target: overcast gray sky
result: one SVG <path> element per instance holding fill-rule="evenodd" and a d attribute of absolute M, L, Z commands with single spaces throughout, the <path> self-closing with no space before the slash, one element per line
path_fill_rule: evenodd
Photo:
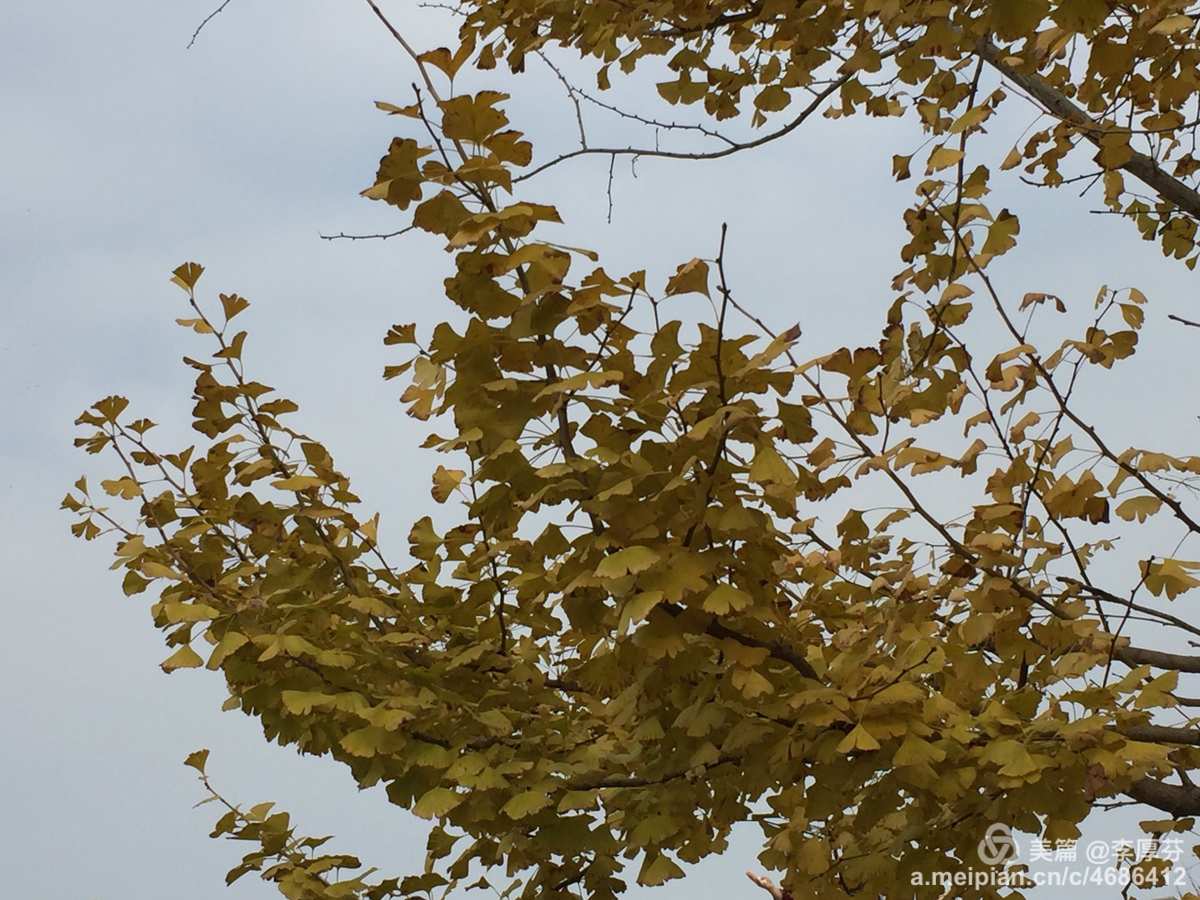
<path fill-rule="evenodd" d="M 201 285 L 250 297 L 248 366 L 302 404 L 304 429 L 323 437 L 401 547 L 408 521 L 429 511 L 428 476 L 436 460 L 416 449 L 426 430 L 399 411 L 396 386 L 378 378 L 386 357 L 379 338 L 392 322 L 432 323 L 451 312 L 439 289 L 448 262 L 435 241 L 419 234 L 387 242 L 325 242 L 319 232 L 386 232 L 405 224 L 395 210 L 357 198 L 400 122 L 376 112 L 371 100 L 407 101 L 414 72 L 364 4 L 308 0 L 234 0 L 185 51 L 211 0 L 123 0 L 102 4 L 45 0 L 0 7 L 0 95 L 7 125 L 0 147 L 0 294 L 8 312 L 0 337 L 5 379 L 0 437 L 5 643 L 0 663 L 0 848 L 6 895 L 53 900 L 214 897 L 240 848 L 206 839 L 214 813 L 190 808 L 203 795 L 180 760 L 196 747 L 211 747 L 210 773 L 228 796 L 247 802 L 275 799 L 310 833 L 337 835 L 335 844 L 392 873 L 420 866 L 425 824 L 386 803 L 381 791 L 359 792 L 341 767 L 265 744 L 254 720 L 218 711 L 224 695 L 219 679 L 203 672 L 160 673 L 163 646 L 141 598 L 123 598 L 105 546 L 76 543 L 56 505 L 79 473 L 105 471 L 70 448 L 74 415 L 103 394 L 119 391 L 172 435 L 186 428 L 190 380 L 178 357 L 197 350 L 198 339 L 174 325 L 182 297 L 166 280 L 174 265 L 192 258 L 209 267 Z M 561 241 L 596 248 L 611 273 L 648 266 L 660 276 L 693 256 L 713 254 L 721 221 L 730 222 L 730 268 L 740 296 L 776 325 L 801 321 L 811 356 L 875 332 L 888 302 L 902 234 L 899 216 L 912 191 L 890 178 L 890 155 L 920 144 L 911 124 L 817 121 L 755 155 L 704 165 L 647 160 L 615 169 L 613 223 L 605 224 L 607 160 L 582 160 L 532 183 L 524 196 L 558 204 L 566 220 Z M 1138 285 L 1155 300 L 1150 327 L 1163 349 L 1086 401 L 1099 410 L 1125 404 L 1116 428 L 1128 436 L 1167 421 L 1172 436 L 1193 441 L 1196 402 L 1171 391 L 1197 336 L 1162 323 L 1166 311 L 1195 315 L 1194 278 L 1108 217 L 1088 216 L 1091 201 L 1063 192 L 1053 198 L 1014 186 L 1005 200 L 1023 215 L 1022 249 L 1001 272 L 1006 289 L 1054 291 L 1087 303 L 1101 283 Z M 543 155 L 574 142 L 574 116 L 555 77 L 533 66 L 511 86 L 513 123 L 534 136 Z M 711 860 L 656 896 L 702 898 L 748 895 L 741 871 L 754 864 L 755 840 L 748 834 L 724 858 Z M 450 24 L 444 13 L 392 1 L 386 5 L 417 46 L 435 46 Z M 621 123 L 588 109 L 594 144 L 635 139 Z M 226 894 L 234 899 L 277 896 L 249 876 Z M 621 88 L 630 105 L 650 109 L 635 89 Z"/>

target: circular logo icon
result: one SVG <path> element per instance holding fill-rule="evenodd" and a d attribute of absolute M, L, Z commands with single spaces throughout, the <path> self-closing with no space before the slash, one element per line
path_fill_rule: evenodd
<path fill-rule="evenodd" d="M 996 865 L 1015 858 L 1017 854 L 1017 847 L 1010 828 L 1002 823 L 992 823 L 986 830 L 984 836 L 978 844 L 977 851 L 980 860 L 986 865 Z"/>

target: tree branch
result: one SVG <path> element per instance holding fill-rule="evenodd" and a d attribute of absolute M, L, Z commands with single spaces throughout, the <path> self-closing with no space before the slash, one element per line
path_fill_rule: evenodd
<path fill-rule="evenodd" d="M 211 20 L 228 6 L 232 0 L 224 0 L 218 7 L 211 12 L 198 24 L 185 49 L 191 49 L 198 38 L 201 32 Z"/>
<path fill-rule="evenodd" d="M 322 233 L 318 236 L 323 240 L 329 241 L 340 240 L 348 240 L 352 241 L 365 240 L 375 240 L 373 239 L 385 240 L 408 233 L 417 226 L 411 225 L 396 231 L 385 233 L 359 234 L 349 234 L 342 232 L 335 234 L 328 234 Z"/>
<path fill-rule="evenodd" d="M 1134 740 L 1155 743 L 1167 743 L 1200 746 L 1200 730 L 1189 727 L 1165 726 L 1149 724 L 1118 727 L 1117 731 L 1123 736 Z"/>
<path fill-rule="evenodd" d="M 514 184 L 531 178 L 570 159 L 587 155 L 599 155 L 649 157 L 683 160 L 715 160 L 770 143 L 791 133 L 820 108 L 823 103 L 856 74 L 849 73 L 839 77 L 815 95 L 814 99 L 790 121 L 778 130 L 749 141 L 741 142 L 729 142 L 729 146 L 720 150 L 705 152 L 668 151 L 648 148 L 601 148 L 585 147 L 559 156 L 513 179 Z M 880 53 L 881 60 L 894 55 L 905 45 L 899 44 Z"/>
<path fill-rule="evenodd" d="M 1177 671 L 1183 673 L 1200 673 L 1200 657 L 1173 653 L 1131 646 L 1117 648 L 1112 658 L 1134 666 L 1141 665 L 1148 665 L 1163 669 Z"/>
<path fill-rule="evenodd" d="M 1173 785 L 1151 778 L 1142 778 L 1123 792 L 1141 803 L 1169 813 L 1176 817 L 1194 816 L 1200 814 L 1200 788 L 1181 785 Z"/>
<path fill-rule="evenodd" d="M 1085 138 L 1099 149 L 1103 135 L 1118 130 L 1098 122 L 1071 100 L 1035 73 L 1021 71 L 1008 63 L 1002 51 L 990 42 L 982 42 L 978 51 L 981 57 L 1006 78 L 1022 89 L 1052 114 L 1067 123 L 1078 127 Z M 1132 157 L 1119 167 L 1136 177 L 1162 197 L 1193 217 L 1200 219 L 1200 193 L 1162 169 L 1152 157 L 1134 150 Z"/>
<path fill-rule="evenodd" d="M 1173 314 L 1168 314 L 1167 318 L 1171 320 L 1188 326 L 1200 328 L 1200 322 L 1193 321 Z"/>

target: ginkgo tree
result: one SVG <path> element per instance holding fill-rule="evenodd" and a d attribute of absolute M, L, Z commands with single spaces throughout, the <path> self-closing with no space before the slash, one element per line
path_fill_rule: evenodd
<path fill-rule="evenodd" d="M 211 294 L 196 262 L 173 272 L 188 311 L 179 320 L 210 345 L 193 356 L 195 445 L 168 448 L 123 396 L 108 396 L 80 415 L 78 446 L 115 464 L 95 488 L 82 478 L 64 501 L 83 539 L 113 535 L 126 594 L 153 593 L 152 613 L 171 650 L 162 669 L 206 668 L 225 677 L 229 707 L 258 718 L 266 738 L 334 761 L 430 823 L 426 871 L 382 879 L 296 830 L 285 812 L 226 802 L 207 781 L 205 750 L 187 759 L 225 810 L 214 832 L 252 845 L 229 879 L 256 871 L 289 898 L 425 897 L 485 883 L 510 896 L 604 898 L 683 876 L 686 864 L 725 850 L 733 827 L 750 822 L 762 832 L 761 864 L 783 876 L 776 896 L 942 896 L 923 874 L 983 867 L 975 848 L 994 823 L 1051 839 L 1072 839 L 1095 806 L 1129 799 L 1143 805 L 1150 848 L 1124 861 L 1140 884 L 1162 884 L 1172 868 L 1155 840 L 1189 830 L 1200 809 L 1200 729 L 1180 680 L 1200 671 L 1199 626 L 1183 608 L 1200 570 L 1177 549 L 1200 533 L 1200 457 L 1168 445 L 1122 446 L 1081 410 L 1075 392 L 1099 389 L 1138 348 L 1149 301 L 1138 289 L 1101 290 L 1081 327 L 1057 296 L 1002 293 L 988 267 L 1018 244 L 1018 213 L 988 206 L 992 177 L 1097 184 L 1107 210 L 1190 268 L 1196 260 L 1200 47 L 1194 10 L 1178 0 L 1005 0 L 1001 2 L 574 0 L 468 0 L 457 7 L 459 44 L 421 53 L 373 0 L 366 2 L 420 77 L 412 96 L 378 104 L 402 123 L 364 196 L 394 206 L 447 247 L 446 295 L 458 317 L 424 334 L 403 323 L 386 331 L 407 414 L 427 424 L 433 502 L 449 504 L 458 524 L 438 530 L 428 515 L 406 524 L 407 545 L 384 546 L 379 523 L 323 442 L 302 431 L 297 405 L 257 379 L 240 322 L 248 301 L 234 293 Z M 916 183 L 899 270 L 874 328 L 853 348 L 804 347 L 797 327 L 773 334 L 727 279 L 724 230 L 713 255 L 684 262 L 668 280 L 606 270 L 593 252 L 552 242 L 545 227 L 561 220 L 533 176 L 584 155 L 703 159 L 745 154 L 799 130 L 810 117 L 913 117 L 929 140 L 890 159 L 895 177 Z M 600 104 L 610 80 L 641 66 L 670 73 L 657 98 L 708 117 L 687 136 L 713 142 L 711 149 L 593 146 L 543 158 L 509 121 L 502 92 L 457 92 L 463 71 L 522 70 L 549 52 L 577 53 L 596 75 L 595 88 L 566 83 L 573 102 Z M 1035 119 L 1006 157 L 991 161 L 976 138 L 1003 113 Z M 1127 556 L 1117 540 L 1152 521 L 1166 538 L 1157 553 Z M 678 310 L 680 295 L 708 297 L 713 315 L 698 324 Z M 751 139 L 725 136 L 726 119 L 754 129 Z M 995 886 L 965 888 L 960 897 L 1004 893 Z"/>

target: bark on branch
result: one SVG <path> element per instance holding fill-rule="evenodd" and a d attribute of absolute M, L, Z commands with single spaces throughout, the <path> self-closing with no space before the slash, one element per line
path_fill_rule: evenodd
<path fill-rule="evenodd" d="M 1112 658 L 1134 666 L 1148 665 L 1163 669 L 1177 671 L 1183 673 L 1200 673 L 1200 657 L 1129 646 L 1117 648 Z"/>
<path fill-rule="evenodd" d="M 1052 114 L 1070 124 L 1080 127 L 1085 138 L 1099 148 L 1103 135 L 1120 129 L 1103 125 L 1037 74 L 1022 71 L 1008 64 L 1002 50 L 987 42 L 980 45 L 980 56 L 1006 78 L 1026 92 Z M 1191 216 L 1200 219 L 1200 194 L 1160 167 L 1155 159 L 1135 150 L 1131 159 L 1119 167 L 1137 178 L 1163 198 Z"/>
<path fill-rule="evenodd" d="M 1200 730 L 1191 727 L 1165 726 L 1149 724 L 1119 727 L 1118 732 L 1125 737 L 1139 741 L 1158 743 L 1167 743 L 1200 746 Z"/>
<path fill-rule="evenodd" d="M 1200 788 L 1187 785 L 1173 785 L 1151 778 L 1143 778 L 1132 785 L 1124 793 L 1139 802 L 1179 817 L 1200 815 Z"/>

